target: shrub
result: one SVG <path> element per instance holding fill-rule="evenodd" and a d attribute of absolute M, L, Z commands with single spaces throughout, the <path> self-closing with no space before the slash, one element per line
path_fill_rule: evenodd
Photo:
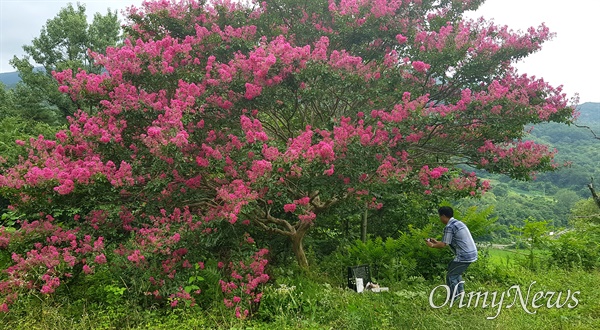
<path fill-rule="evenodd" d="M 346 247 L 342 248 L 331 257 L 339 262 L 335 263 L 345 277 L 346 267 L 354 265 L 369 264 L 373 281 L 380 281 L 384 284 L 393 283 L 414 276 L 422 276 L 429 279 L 444 273 L 447 263 L 453 258 L 450 251 L 445 249 L 432 249 L 426 246 L 423 239 L 433 236 L 433 226 L 429 225 L 422 229 L 417 229 L 409 225 L 408 232 L 401 232 L 397 239 L 389 238 L 384 240 L 380 237 L 363 242 L 358 240 Z M 328 258 L 324 264 L 328 264 Z"/>
<path fill-rule="evenodd" d="M 589 270 L 600 266 L 600 254 L 598 251 L 598 245 L 597 240 L 592 239 L 590 236 L 580 232 L 569 232 L 562 235 L 557 239 L 550 242 L 548 248 L 551 254 L 550 262 L 554 265 L 566 268 L 572 268 L 581 267 Z"/>

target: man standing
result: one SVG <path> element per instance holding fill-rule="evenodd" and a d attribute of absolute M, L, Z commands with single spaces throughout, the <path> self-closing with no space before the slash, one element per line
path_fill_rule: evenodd
<path fill-rule="evenodd" d="M 429 247 L 436 248 L 445 248 L 448 244 L 455 255 L 454 260 L 449 263 L 446 278 L 446 284 L 453 293 L 453 299 L 456 299 L 464 290 L 464 286 L 462 282 L 462 275 L 471 263 L 477 260 L 477 249 L 470 232 L 466 225 L 453 217 L 453 209 L 448 206 L 443 206 L 438 209 L 439 219 L 445 226 L 442 241 L 438 241 L 433 238 L 426 239 L 426 243 Z"/>

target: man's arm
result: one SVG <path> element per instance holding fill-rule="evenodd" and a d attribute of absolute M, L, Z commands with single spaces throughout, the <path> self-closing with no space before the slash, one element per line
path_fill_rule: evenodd
<path fill-rule="evenodd" d="M 427 240 L 426 238 L 426 243 L 429 247 L 434 248 L 442 248 L 446 247 L 447 244 L 441 241 L 438 241 L 433 238 L 428 238 Z"/>

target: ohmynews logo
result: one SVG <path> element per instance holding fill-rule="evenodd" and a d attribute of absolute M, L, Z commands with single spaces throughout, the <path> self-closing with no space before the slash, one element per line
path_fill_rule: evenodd
<path fill-rule="evenodd" d="M 441 308 L 447 305 L 451 306 L 456 305 L 460 308 L 466 307 L 469 308 L 475 307 L 488 308 L 496 308 L 496 315 L 487 317 L 488 320 L 495 319 L 501 312 L 502 308 L 511 308 L 516 305 L 520 305 L 527 314 L 536 314 L 539 308 L 545 306 L 548 308 L 563 308 L 566 304 L 566 307 L 571 309 L 576 307 L 579 303 L 578 296 L 581 291 L 575 291 L 567 290 L 566 295 L 564 292 L 546 291 L 540 291 L 533 293 L 532 288 L 536 281 L 534 281 L 529 285 L 525 297 L 519 285 L 513 285 L 507 291 L 501 292 L 487 292 L 475 291 L 467 293 L 462 292 L 457 295 L 452 295 L 449 285 L 440 285 L 432 289 L 429 298 L 429 303 L 432 308 Z M 446 300 L 440 305 L 434 304 L 434 295 L 438 289 L 446 289 Z M 454 288 L 452 292 L 456 292 L 459 285 L 465 281 L 460 281 Z M 509 302 L 511 297 L 514 297 L 510 303 L 505 305 L 505 303 Z"/>

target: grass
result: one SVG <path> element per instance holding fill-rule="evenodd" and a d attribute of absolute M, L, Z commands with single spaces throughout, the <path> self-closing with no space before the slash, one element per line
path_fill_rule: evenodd
<path fill-rule="evenodd" d="M 314 318 L 306 318 L 306 314 L 292 315 L 284 315 L 269 324 L 252 325 L 256 329 L 270 328 L 285 329 L 299 328 L 306 329 L 484 329 L 595 329 L 600 320 L 600 310 L 597 305 L 600 294 L 593 286 L 600 278 L 600 273 L 587 273 L 582 271 L 566 272 L 554 270 L 538 274 L 522 271 L 521 284 L 522 290 L 526 291 L 533 281 L 532 292 L 544 291 L 567 292 L 580 291 L 579 302 L 575 308 L 548 308 L 545 303 L 539 308 L 527 307 L 536 314 L 529 314 L 519 304 L 507 309 L 509 298 L 504 304 L 502 309 L 494 308 L 490 305 L 485 308 L 481 305 L 460 308 L 446 306 L 437 309 L 430 307 L 429 294 L 440 282 L 400 283 L 390 288 L 390 292 L 358 294 L 347 290 L 334 290 L 321 295 L 336 302 L 333 306 L 327 306 Z M 507 291 L 513 285 L 481 282 L 473 278 L 467 281 L 467 291 L 484 291 L 501 293 Z"/>
<path fill-rule="evenodd" d="M 487 250 L 489 254 L 489 262 L 493 265 L 505 267 L 513 267 L 519 264 L 522 264 L 527 257 L 529 252 L 525 250 L 507 249 L 495 249 L 489 248 Z"/>
<path fill-rule="evenodd" d="M 174 309 L 142 308 L 130 301 L 123 301 L 110 305 L 94 305 L 82 300 L 75 301 L 31 298 L 16 305 L 10 313 L 0 315 L 0 324 L 7 329 L 200 329 L 460 329 L 595 329 L 600 322 L 600 290 L 597 285 L 600 281 L 600 271 L 566 270 L 551 267 L 537 272 L 522 267 L 515 260 L 513 250 L 489 250 L 489 264 L 485 267 L 485 260 L 465 273 L 466 292 L 488 292 L 488 305 L 463 302 L 463 307 L 445 305 L 434 309 L 430 304 L 430 293 L 443 282 L 444 273 L 429 281 L 417 276 L 401 282 L 380 283 L 390 287 L 390 292 L 373 293 L 369 292 L 359 293 L 329 284 L 318 274 L 304 274 L 296 273 L 278 277 L 265 290 L 259 311 L 252 319 L 240 320 L 231 317 L 232 312 L 219 304 L 203 309 L 190 307 Z M 547 296 L 536 301 L 538 308 L 531 307 L 536 292 L 555 292 L 549 306 Z M 516 297 L 515 285 L 520 286 L 528 312 L 518 300 L 509 308 Z M 443 305 L 444 292 L 438 288 L 432 298 L 435 305 Z M 560 291 L 560 301 L 571 303 L 573 308 L 551 306 Z M 572 298 L 574 291 L 578 291 L 576 305 Z M 503 293 L 505 294 L 502 305 L 498 304 Z M 531 286 L 531 294 L 525 296 Z M 491 299 L 496 291 L 496 300 Z"/>

